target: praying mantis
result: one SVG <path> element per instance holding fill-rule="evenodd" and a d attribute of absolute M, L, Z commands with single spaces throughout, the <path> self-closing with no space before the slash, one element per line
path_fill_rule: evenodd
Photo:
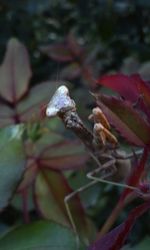
<path fill-rule="evenodd" d="M 127 177 L 130 172 L 131 166 L 131 162 L 130 158 L 134 155 L 132 154 L 127 156 L 124 151 L 122 151 L 117 148 L 118 142 L 115 136 L 110 131 L 111 127 L 107 119 L 102 111 L 99 107 L 94 108 L 91 115 L 89 116 L 89 120 L 92 120 L 93 124 L 93 131 L 90 131 L 83 123 L 77 112 L 76 107 L 74 100 L 70 97 L 68 88 L 64 85 L 61 85 L 56 91 L 47 106 L 46 112 L 46 116 L 50 118 L 57 116 L 61 118 L 67 129 L 71 129 L 80 139 L 84 144 L 90 155 L 97 165 L 97 168 L 88 173 L 87 172 L 87 177 L 92 181 L 87 184 L 83 186 L 71 193 L 65 197 L 64 201 L 70 222 L 75 233 L 78 234 L 74 220 L 69 207 L 69 200 L 73 198 L 77 194 L 83 191 L 99 182 L 104 183 L 108 183 L 117 186 L 129 188 L 135 190 L 136 187 L 129 186 L 120 182 Z"/>

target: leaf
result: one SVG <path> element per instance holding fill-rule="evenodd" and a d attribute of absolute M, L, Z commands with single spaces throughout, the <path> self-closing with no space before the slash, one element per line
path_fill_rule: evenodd
<path fill-rule="evenodd" d="M 56 146 L 59 147 L 59 145 L 62 145 L 64 141 L 64 137 L 58 133 L 49 131 L 44 133 L 43 134 L 36 142 L 36 143 L 33 148 L 33 151 L 29 150 L 28 155 L 30 156 L 34 155 L 34 157 L 38 156 L 36 157 L 42 156 L 42 155 L 46 150 L 48 151 L 52 148 Z"/>
<path fill-rule="evenodd" d="M 75 142 L 64 141 L 62 144 L 57 146 L 53 145 L 54 146 L 50 148 L 52 149 L 46 149 L 41 158 L 40 159 L 41 164 L 42 164 L 53 169 L 63 170 L 72 169 L 82 168 L 88 158 L 88 156 L 85 151 L 84 146 L 82 145 L 78 142 L 75 143 Z"/>
<path fill-rule="evenodd" d="M 61 70 L 60 75 L 61 79 L 67 79 L 71 80 L 80 76 L 81 72 L 81 69 L 79 63 L 73 62 L 75 63 L 71 63 L 63 68 L 63 70 Z"/>
<path fill-rule="evenodd" d="M 21 138 L 22 134 L 22 130 L 20 126 L 16 126 L 11 126 L 7 128 L 3 129 L 0 130 L 0 181 L 0 209 L 2 209 L 8 205 L 9 201 L 17 187 L 18 183 L 23 175 L 25 168 L 25 155 L 22 140 Z"/>
<path fill-rule="evenodd" d="M 88 249 L 89 250 L 120 250 L 128 236 L 137 219 L 150 208 L 150 202 L 148 201 L 132 210 L 129 214 L 126 220 L 121 224 L 105 235 L 101 238 L 94 242 Z"/>
<path fill-rule="evenodd" d="M 136 144 L 134 145 L 141 146 L 148 145 L 150 142 L 150 127 L 148 123 L 144 119 L 141 115 L 141 114 L 134 110 L 130 102 L 120 100 L 114 97 L 111 98 L 104 95 L 95 95 L 97 103 L 103 111 L 107 117 L 111 124 L 113 124 L 115 127 L 121 134 L 124 137 L 131 143 Z"/>
<path fill-rule="evenodd" d="M 55 90 L 61 83 L 47 81 L 42 83 L 35 86 L 29 91 L 28 87 L 30 78 L 31 78 L 31 73 L 28 55 L 26 48 L 16 39 L 11 39 L 8 44 L 5 58 L 3 63 L 0 69 L 0 95 L 1 99 L 0 108 L 0 127 L 2 127 L 11 124 L 16 124 L 29 121 L 36 121 L 37 119 L 41 119 L 41 110 L 40 108 L 42 104 L 47 104 L 52 95 Z"/>
<path fill-rule="evenodd" d="M 139 81 L 138 87 L 140 95 L 141 95 L 144 102 L 149 109 L 150 109 L 150 88 L 149 83 L 147 83 L 143 81 L 141 81 L 140 83 Z"/>
<path fill-rule="evenodd" d="M 31 72 L 28 55 L 27 51 L 23 44 L 22 44 L 16 39 L 13 38 L 8 42 L 7 49 L 5 56 L 4 61 L 0 68 L 0 95 L 6 100 L 12 103 L 16 103 L 26 92 L 28 88 L 29 81 L 31 77 Z"/>
<path fill-rule="evenodd" d="M 142 241 L 137 244 L 139 245 L 136 245 L 133 247 L 128 250 L 142 250 L 140 249 L 145 250 L 149 250 L 150 242 L 150 237 L 148 236 L 146 236 Z"/>
<path fill-rule="evenodd" d="M 76 244 L 76 237 L 73 232 L 69 229 L 58 224 L 52 222 L 44 221 L 40 220 L 42 221 L 33 222 L 32 224 L 24 225 L 20 226 L 4 235 L 0 240 L 0 249 L 7 250 L 49 250 L 47 249 L 54 250 L 76 250 L 77 245 Z M 85 250 L 84 246 L 81 250 Z"/>
<path fill-rule="evenodd" d="M 37 205 L 39 210 L 43 216 L 44 218 L 53 220 L 54 221 L 63 225 L 65 225 L 69 226 L 70 223 L 68 217 L 64 202 L 65 197 L 71 190 L 62 174 L 59 172 L 53 171 L 46 169 L 41 169 L 38 173 L 35 183 L 35 189 L 34 193 L 36 201 L 36 205 Z"/>
<path fill-rule="evenodd" d="M 34 156 L 34 160 L 40 164 L 46 167 L 53 169 L 59 170 L 76 169 L 83 167 L 88 158 L 88 157 L 87 153 L 86 153 L 83 145 L 78 141 L 71 141 L 64 139 L 61 135 L 53 133 L 46 133 L 38 140 L 33 148 L 32 152 L 30 148 L 29 150 L 28 155 L 31 160 Z"/>
<path fill-rule="evenodd" d="M 36 177 L 38 171 L 38 167 L 36 163 L 34 161 L 30 162 L 30 160 L 27 164 L 25 173 L 24 174 L 23 178 L 17 190 L 19 192 L 21 192 L 29 187 L 34 181 Z"/>
<path fill-rule="evenodd" d="M 49 82 L 44 82 L 33 87 L 24 98 L 23 98 L 16 104 L 10 108 L 10 107 L 5 104 L 0 104 L 1 109 L 0 112 L 0 121 L 1 121 L 0 125 L 1 127 L 14 123 L 14 124 L 23 122 L 34 121 L 34 122 L 40 119 L 41 119 L 41 110 L 40 108 L 42 104 L 47 104 L 53 93 L 55 89 L 61 83 L 57 83 L 48 81 Z"/>
<path fill-rule="evenodd" d="M 38 140 L 37 140 L 35 144 L 30 142 L 26 143 L 26 153 L 28 160 L 26 170 L 22 181 L 20 185 L 19 186 L 19 191 L 20 191 L 29 186 L 33 182 L 40 167 L 48 168 L 52 170 L 56 170 L 77 169 L 83 167 L 85 163 L 88 158 L 88 156 L 85 151 L 83 145 L 79 144 L 78 142 L 68 141 L 63 138 L 63 136 L 53 132 L 49 132 L 51 133 L 44 133 L 42 137 Z"/>
<path fill-rule="evenodd" d="M 72 193 L 73 191 L 69 186 L 66 180 L 62 174 L 63 173 L 61 173 L 57 171 L 49 171 L 51 170 L 45 168 L 41 168 L 35 182 L 35 196 L 36 204 L 43 217 L 57 222 L 63 225 L 71 226 L 67 211 L 65 205 L 64 200 L 67 195 Z M 93 230 L 94 228 L 91 222 L 90 224 L 85 214 L 79 198 L 78 195 L 76 195 L 70 199 L 69 203 L 70 210 L 74 221 L 77 228 L 77 231 L 82 240 L 86 242 L 86 243 L 90 241 L 89 240 L 93 235 Z"/>
<path fill-rule="evenodd" d="M 63 44 L 57 44 L 53 45 L 50 45 L 41 47 L 41 51 L 46 54 L 54 60 L 61 62 L 68 62 L 73 60 L 74 58 L 74 57 L 68 46 L 69 45 Z"/>
<path fill-rule="evenodd" d="M 24 122 L 28 121 L 33 119 L 34 121 L 40 118 L 40 105 L 45 104 L 47 104 L 54 92 L 57 87 L 58 87 L 59 83 L 58 83 L 47 81 L 48 82 L 44 82 L 37 85 L 32 88 L 31 89 L 27 96 L 19 103 L 17 107 L 17 111 L 21 121 Z"/>
<path fill-rule="evenodd" d="M 115 75 L 105 75 L 98 79 L 97 83 L 99 83 L 106 87 L 108 87 L 117 92 L 123 97 L 134 104 L 145 113 L 147 114 L 148 119 L 150 119 L 150 114 L 149 110 L 150 106 L 150 88 L 148 83 L 141 78 L 139 74 L 134 74 L 130 76 L 129 76 L 122 74 L 117 74 Z"/>
<path fill-rule="evenodd" d="M 139 96 L 139 92 L 137 87 L 137 83 L 140 78 L 139 77 L 135 77 L 135 75 L 131 76 L 129 76 L 122 74 L 117 74 L 113 75 L 105 75 L 98 79 L 97 82 L 98 83 L 106 87 L 110 88 L 115 91 L 117 92 L 127 100 L 129 100 L 132 102 L 136 102 Z"/>

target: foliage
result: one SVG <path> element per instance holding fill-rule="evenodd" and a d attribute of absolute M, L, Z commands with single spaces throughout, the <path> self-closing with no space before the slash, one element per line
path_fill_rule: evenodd
<path fill-rule="evenodd" d="M 70 224 L 65 207 L 64 200 L 65 196 L 71 192 L 72 190 L 62 172 L 63 170 L 70 169 L 70 170 L 80 168 L 84 164 L 88 158 L 82 146 L 78 141 L 67 139 L 58 132 L 50 130 L 40 119 L 40 105 L 50 96 L 47 87 L 50 90 L 55 87 L 54 83 L 49 82 L 36 85 L 30 92 L 28 85 L 28 73 L 31 74 L 28 58 L 28 53 L 22 44 L 15 39 L 11 39 L 8 45 L 5 58 L 1 68 L 0 78 L 2 79 L 1 84 L 1 120 L 4 122 L 0 125 L 9 127 L 1 129 L 1 178 L 4 182 L 1 182 L 1 208 L 5 208 L 19 183 L 22 178 L 18 188 L 18 193 L 23 197 L 23 210 L 25 222 L 29 222 L 27 194 L 29 189 L 33 187 L 33 194 L 35 207 L 40 213 L 43 218 L 48 219 L 69 227 Z M 86 236 L 86 230 L 89 230 L 84 211 L 78 197 L 73 201 L 74 211 L 74 216 L 82 218 L 78 222 L 79 230 Z M 9 123 L 20 124 L 8 126 Z M 20 72 L 20 67 L 25 73 Z M 24 68 L 21 63 L 25 64 Z M 35 116 L 32 118 L 32 113 Z"/>
<path fill-rule="evenodd" d="M 84 148 L 82 143 L 63 127 L 62 122 L 56 118 L 48 120 L 42 112 L 58 86 L 65 82 L 71 91 L 71 96 L 75 99 L 79 113 L 85 124 L 91 126 L 86 119 L 95 103 L 100 107 L 113 127 L 119 142 L 119 147 L 128 153 L 136 152 L 138 147 L 141 151 L 140 156 L 134 153 L 130 174 L 125 182 L 130 188 L 125 187 L 123 191 L 110 185 L 97 184 L 80 194 L 76 194 L 68 203 L 73 217 L 80 240 L 79 249 L 101 250 L 126 248 L 131 249 L 145 249 L 149 243 L 147 235 L 149 231 L 149 225 L 147 225 L 149 205 L 149 168 L 148 164 L 150 136 L 150 115 L 149 108 L 150 104 L 149 69 L 150 46 L 149 31 L 149 1 L 86 1 L 74 1 L 70 0 L 54 1 L 16 0 L 12 1 L 0 1 L 0 30 L 2 35 L 0 41 L 0 55 L 1 59 L 0 74 L 0 170 L 0 208 L 1 212 L 0 229 L 0 249 L 4 250 L 15 249 L 21 250 L 30 248 L 43 249 L 67 249 L 72 250 L 77 248 L 77 236 L 72 227 L 64 202 L 65 197 L 73 191 L 88 183 L 86 175 L 91 169 L 95 169 L 96 165 Z M 92 95 L 88 94 L 90 89 Z"/>
<path fill-rule="evenodd" d="M 11 249 L 15 250 L 26 249 L 45 249 L 47 248 L 56 249 L 75 249 L 75 237 L 72 232 L 68 229 L 57 224 L 50 222 L 43 221 L 39 221 L 37 222 L 33 222 L 32 224 L 28 225 L 23 225 L 18 227 L 14 230 L 3 237 L 0 241 L 0 245 L 1 249 L 7 250 Z"/>
<path fill-rule="evenodd" d="M 97 249 L 101 249 L 105 250 L 109 249 L 114 250 L 119 250 L 122 246 L 126 239 L 137 218 L 143 214 L 150 206 L 150 203 L 148 202 L 147 202 L 142 205 L 136 208 L 132 211 L 130 213 L 125 221 L 117 227 L 107 234 L 101 239 L 99 240 L 88 249 L 90 250 Z"/>

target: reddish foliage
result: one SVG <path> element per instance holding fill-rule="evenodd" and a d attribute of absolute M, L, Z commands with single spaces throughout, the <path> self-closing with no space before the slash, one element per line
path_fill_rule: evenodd
<path fill-rule="evenodd" d="M 143 147 L 144 151 L 142 156 L 139 162 L 132 170 L 128 178 L 126 183 L 128 186 L 137 187 L 137 191 L 135 188 L 135 193 L 133 193 L 133 190 L 129 188 L 125 188 L 121 195 L 118 203 L 112 214 L 108 220 L 105 224 L 102 230 L 107 231 L 114 222 L 113 215 L 116 219 L 118 215 L 115 211 L 121 211 L 124 206 L 129 201 L 128 196 L 133 194 L 133 197 L 141 196 L 144 199 L 149 199 L 149 183 L 146 182 L 146 185 L 141 185 L 142 178 L 145 173 L 145 167 L 147 160 L 149 151 L 150 141 L 150 113 L 149 109 L 150 105 L 150 88 L 147 82 L 143 81 L 139 75 L 126 76 L 122 74 L 115 74 L 117 75 L 104 76 L 100 78 L 97 82 L 101 84 L 114 90 L 119 93 L 121 97 L 113 97 L 107 96 L 100 94 L 95 94 L 96 100 L 98 104 L 102 109 L 110 122 L 119 132 L 123 136 L 131 143 L 137 146 Z M 104 250 L 108 249 L 113 250 L 120 249 L 127 237 L 135 221 L 141 213 L 145 212 L 150 206 L 150 203 L 144 203 L 146 204 L 132 211 L 129 215 L 128 219 L 122 224 L 118 227 L 113 230 L 91 246 L 90 250 L 96 250 L 100 249 Z"/>
<path fill-rule="evenodd" d="M 49 132 L 50 133 L 47 132 L 38 140 L 34 143 L 30 141 L 26 143 L 26 153 L 28 161 L 28 164 L 26 172 L 23 180 L 21 184 L 19 189 L 21 190 L 25 188 L 30 185 L 33 180 L 36 176 L 36 174 L 40 168 L 48 168 L 52 170 L 58 170 L 60 171 L 70 169 L 76 169 L 81 168 L 88 158 L 88 157 L 82 145 L 77 141 L 74 142 L 67 140 L 62 136 L 55 133 Z"/>
<path fill-rule="evenodd" d="M 47 104 L 41 104 L 40 109 L 40 115 L 41 119 L 45 118 L 46 116 L 46 112 Z"/>
<path fill-rule="evenodd" d="M 27 164 L 27 168 L 22 181 L 17 191 L 22 194 L 24 203 L 24 214 L 26 219 L 29 220 L 28 211 L 27 200 L 28 196 L 23 196 L 27 191 L 29 187 L 34 186 L 33 190 L 35 207 L 43 218 L 47 219 L 51 219 L 55 221 L 64 225 L 70 226 L 70 223 L 65 206 L 64 199 L 67 195 L 73 191 L 70 187 L 66 179 L 63 175 L 62 170 L 71 169 L 75 169 L 79 168 L 83 166 L 88 157 L 84 150 L 83 146 L 79 144 L 79 142 L 74 142 L 64 139 L 64 137 L 54 132 L 50 132 L 46 131 L 34 144 L 32 141 L 28 141 L 25 146 L 26 150 L 26 155 L 28 160 Z M 69 204 L 72 211 L 72 215 L 74 216 L 79 233 L 86 237 L 89 230 L 85 214 L 78 195 L 76 195 L 75 198 L 70 201 Z"/>
<path fill-rule="evenodd" d="M 0 88 L 0 127 L 6 126 L 10 124 L 15 124 L 30 121 L 35 121 L 40 118 L 40 106 L 43 102 L 47 103 L 50 97 L 53 93 L 55 89 L 58 84 L 49 81 L 41 83 L 30 89 L 29 88 L 29 81 L 32 74 L 29 59 L 28 53 L 25 47 L 19 41 L 15 39 L 11 39 L 8 44 L 4 60 L 0 68 L 0 83 L 1 81 Z"/>
<path fill-rule="evenodd" d="M 120 98 L 114 98 L 104 97 L 101 95 L 96 96 L 98 104 L 103 108 L 104 114 L 106 111 L 106 114 L 112 123 L 116 128 L 129 142 L 139 146 L 149 145 L 150 141 L 149 130 L 150 124 L 147 123 L 147 121 L 150 122 L 150 87 L 148 83 L 141 79 L 140 75 L 136 74 L 129 76 L 122 74 L 117 74 L 113 75 L 105 75 L 98 79 L 97 83 L 101 84 L 106 87 L 108 87 L 119 93 L 121 97 L 122 97 L 126 100 L 121 102 Z"/>
<path fill-rule="evenodd" d="M 103 111 L 110 122 L 120 133 L 123 137 L 125 137 L 129 142 L 138 146 L 142 146 L 147 145 L 150 143 L 150 125 L 144 118 L 138 110 L 135 110 L 130 102 L 121 100 L 120 99 L 115 97 L 111 97 L 99 94 L 95 95 L 97 103 Z"/>
<path fill-rule="evenodd" d="M 148 201 L 132 210 L 129 214 L 127 218 L 124 222 L 101 238 L 95 242 L 90 246 L 88 250 L 119 250 L 124 244 L 124 243 L 128 236 L 137 219 L 150 208 L 150 201 Z"/>
<path fill-rule="evenodd" d="M 138 98 L 139 94 L 135 79 L 135 77 L 133 76 L 128 76 L 121 74 L 117 74 L 115 75 L 105 75 L 98 79 L 97 82 L 98 83 L 106 87 L 110 88 L 115 91 L 117 92 L 126 99 L 132 102 L 136 102 Z"/>
<path fill-rule="evenodd" d="M 141 79 L 140 75 L 136 74 L 129 76 L 122 74 L 117 74 L 113 75 L 105 75 L 98 79 L 97 82 L 97 83 L 101 84 L 106 87 L 108 87 L 119 93 L 119 94 L 127 100 L 134 104 L 140 109 L 147 115 L 147 119 L 150 120 L 150 114 L 149 110 L 150 106 L 150 87 L 148 83 Z"/>

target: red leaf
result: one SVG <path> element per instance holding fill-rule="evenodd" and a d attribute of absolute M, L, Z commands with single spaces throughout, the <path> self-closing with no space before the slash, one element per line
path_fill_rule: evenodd
<path fill-rule="evenodd" d="M 150 208 L 150 201 L 148 201 L 132 210 L 129 214 L 127 218 L 124 222 L 101 238 L 99 239 L 90 246 L 88 250 L 120 250 L 128 236 L 137 219 Z"/>
<path fill-rule="evenodd" d="M 53 133 L 47 133 L 41 137 L 36 143 L 33 150 L 29 149 L 28 156 L 30 158 L 35 160 L 35 162 L 38 162 L 43 166 L 48 168 L 63 171 L 61 170 L 74 169 L 82 168 L 88 158 L 88 156 L 85 151 L 83 145 L 76 141 L 70 141 L 66 140 L 61 136 L 57 134 Z"/>
<path fill-rule="evenodd" d="M 110 88 L 115 91 L 117 92 L 126 99 L 131 101 L 132 102 L 136 102 L 139 96 L 139 91 L 137 85 L 137 81 L 138 83 L 139 78 L 136 74 L 136 77 L 135 75 L 131 76 L 127 76 L 122 74 L 118 74 L 114 75 L 105 75 L 98 79 L 97 82 L 97 83 L 101 84 L 106 87 Z"/>
<path fill-rule="evenodd" d="M 53 145 L 53 147 L 45 149 L 45 150 L 41 156 L 40 160 L 42 164 L 53 169 L 57 169 L 62 170 L 71 169 L 83 168 L 83 165 L 86 161 L 88 157 L 88 156 L 85 151 L 83 145 L 80 144 L 80 142 L 75 142 L 67 141 L 63 140 L 63 143 L 58 146 Z"/>
<path fill-rule="evenodd" d="M 12 103 L 16 103 L 26 92 L 28 88 L 29 81 L 31 77 L 31 72 L 28 55 L 26 48 L 17 40 L 15 39 L 11 39 L 8 44 L 7 49 L 5 56 L 4 61 L 0 68 L 0 95 L 6 100 Z"/>
<path fill-rule="evenodd" d="M 148 157 L 148 152 L 147 148 L 145 148 L 142 156 L 140 161 L 133 169 L 126 183 L 127 185 L 132 186 L 136 186 L 134 187 L 138 186 L 139 183 L 141 179 L 143 173 L 145 169 L 145 165 Z M 128 195 L 132 192 L 133 192 L 133 190 L 126 188 L 122 193 L 119 200 L 119 203 L 122 203 Z"/>
<path fill-rule="evenodd" d="M 131 101 L 133 103 L 137 103 L 137 107 L 147 114 L 148 119 L 150 120 L 150 110 L 149 112 L 150 104 L 150 88 L 148 83 L 141 79 L 140 75 L 136 74 L 129 76 L 121 74 L 117 74 L 115 75 L 105 75 L 98 79 L 97 82 L 98 83 L 110 88 L 117 92 L 123 97 L 127 100 Z"/>
<path fill-rule="evenodd" d="M 147 145 L 150 143 L 150 125 L 144 119 L 141 114 L 136 111 L 129 102 L 120 100 L 114 97 L 110 97 L 103 95 L 95 95 L 97 103 L 103 111 L 107 117 L 110 123 L 115 126 L 115 128 L 119 131 L 122 136 L 126 138 L 129 142 L 134 144 L 138 146 L 142 146 Z"/>
<path fill-rule="evenodd" d="M 36 177 L 38 171 L 38 167 L 36 163 L 35 162 L 29 163 L 28 161 L 27 165 L 23 178 L 18 188 L 18 192 L 22 192 L 26 189 L 31 185 L 32 185 L 32 184 Z"/>

